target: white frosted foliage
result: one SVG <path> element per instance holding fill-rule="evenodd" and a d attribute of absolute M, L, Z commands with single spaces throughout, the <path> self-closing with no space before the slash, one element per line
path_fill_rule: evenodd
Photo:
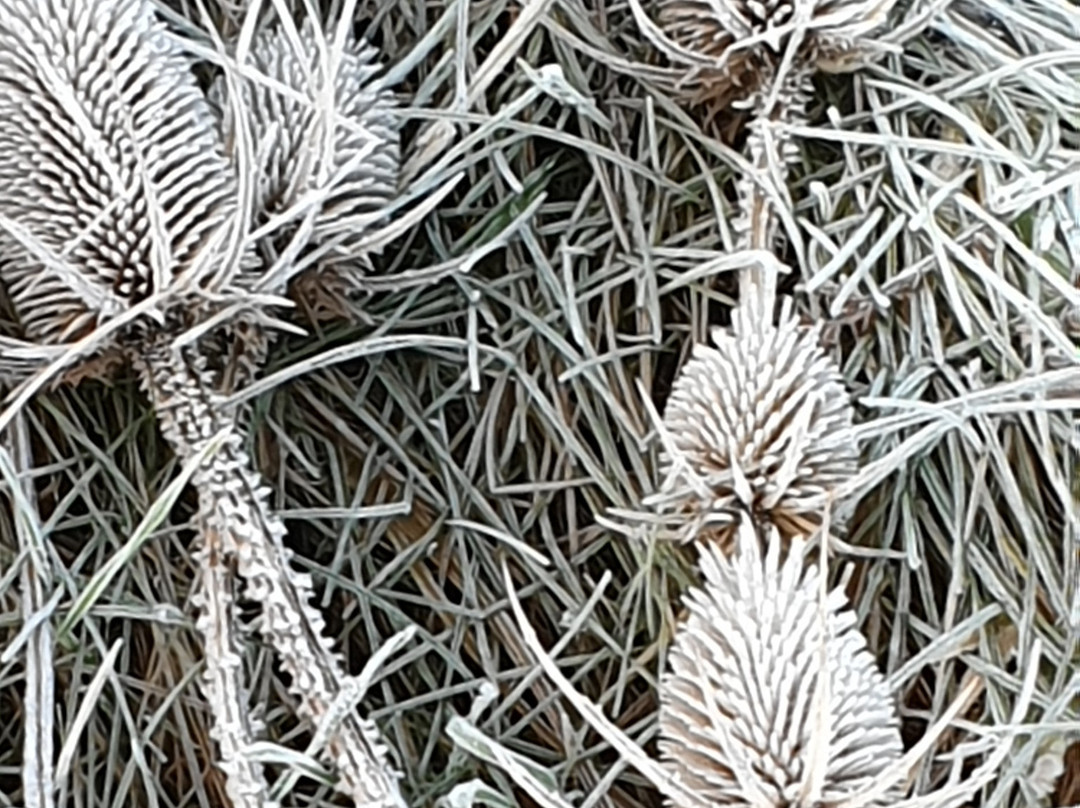
<path fill-rule="evenodd" d="M 319 243 L 332 239 L 346 251 L 382 218 L 381 210 L 396 195 L 400 160 L 399 130 L 393 95 L 377 76 L 380 69 L 375 48 L 350 36 L 339 54 L 334 52 L 334 31 L 323 36 L 309 17 L 299 29 L 299 53 L 280 23 L 256 34 L 246 64 L 270 81 L 238 78 L 239 105 L 229 104 L 228 84 L 221 78 L 214 87 L 214 96 L 222 105 L 226 139 L 234 137 L 234 115 L 238 107 L 254 139 L 258 151 L 257 204 L 263 215 L 282 214 L 311 194 L 317 196 L 312 242 Z"/>
<path fill-rule="evenodd" d="M 150 2 L 139 0 L 0 0 L 0 217 L 0 244 L 4 249 L 0 278 L 7 287 L 28 337 L 38 342 L 55 342 L 80 336 L 97 323 L 168 285 L 176 275 L 202 259 L 210 238 L 235 212 L 235 177 L 224 155 L 212 109 L 195 83 L 189 59 L 155 19 Z"/>
<path fill-rule="evenodd" d="M 820 0 L 799 4 L 786 0 L 658 0 L 653 5 L 655 18 L 664 37 L 656 42 L 673 62 L 696 68 L 685 83 L 697 100 L 758 106 L 750 99 L 780 78 L 784 84 L 776 106 L 781 109 L 790 105 L 784 94 L 789 84 L 786 71 L 800 77 L 815 70 L 844 71 L 881 48 L 869 36 L 883 28 L 895 0 Z M 790 44 L 795 44 L 795 59 L 785 67 L 782 62 Z M 709 59 L 714 64 L 702 69 Z"/>
<path fill-rule="evenodd" d="M 219 537 L 223 551 L 236 558 L 238 571 L 247 584 L 246 595 L 261 605 L 258 628 L 291 678 L 289 690 L 297 700 L 299 715 L 317 727 L 349 680 L 342 662 L 323 633 L 325 625 L 321 614 L 311 604 L 313 593 L 310 576 L 296 572 L 289 563 L 290 554 L 283 542 L 285 527 L 267 503 L 268 489 L 262 484 L 236 430 L 193 477 L 193 484 L 200 493 L 200 517 L 210 534 Z M 237 430 L 236 414 L 214 389 L 211 377 L 198 357 L 175 353 L 166 340 L 148 350 L 139 362 L 147 389 L 156 406 L 164 435 L 182 459 L 201 451 L 212 437 L 224 429 Z M 359 805 L 381 808 L 404 808 L 396 777 L 375 726 L 354 713 L 346 715 L 329 738 L 326 751 L 341 777 L 341 788 Z"/>

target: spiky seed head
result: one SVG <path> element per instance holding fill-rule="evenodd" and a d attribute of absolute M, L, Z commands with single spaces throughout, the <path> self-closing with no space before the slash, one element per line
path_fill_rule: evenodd
<path fill-rule="evenodd" d="M 671 442 L 662 457 L 663 481 L 660 492 L 646 501 L 685 525 L 676 537 L 686 541 L 708 530 L 721 544 L 729 540 L 738 522 L 749 517 L 759 524 L 775 524 L 785 536 L 811 532 L 818 527 L 830 494 L 857 471 L 858 453 L 852 430 L 853 409 L 837 365 L 820 347 L 817 328 L 800 325 L 787 298 L 777 324 L 756 321 L 750 306 L 735 309 L 732 329 L 713 331 L 714 347 L 699 343 L 676 379 L 662 418 Z"/>
<path fill-rule="evenodd" d="M 28 338 L 46 344 L 77 336 L 156 291 L 197 262 L 203 267 L 208 241 L 234 211 L 235 180 L 223 153 L 213 114 L 191 73 L 189 60 L 156 19 L 147 0 L 0 0 L 0 217 L 0 241 L 5 255 L 0 272 Z M 224 279 L 217 266 L 207 273 Z"/>
<path fill-rule="evenodd" d="M 223 121 L 227 141 L 235 135 L 234 113 L 244 114 L 259 156 L 257 206 L 264 217 L 286 212 L 308 194 L 322 193 L 311 239 L 315 245 L 333 240 L 347 254 L 380 220 L 383 207 L 396 195 L 400 161 L 400 135 L 393 94 L 378 78 L 377 49 L 349 35 L 340 54 L 334 53 L 335 30 L 325 34 L 307 17 L 299 31 L 299 52 L 281 24 L 266 28 L 255 36 L 247 64 L 270 80 L 239 79 L 240 105 L 229 104 L 228 84 L 223 77 L 215 84 L 214 95 L 223 106 Z"/>
<path fill-rule="evenodd" d="M 670 667 L 660 684 L 660 759 L 685 789 L 699 798 L 693 808 L 721 805 L 800 806 L 830 805 L 873 784 L 903 753 L 895 707 L 840 587 L 827 593 L 822 601 L 818 568 L 804 565 L 805 543 L 800 539 L 793 541 L 783 560 L 779 533 L 771 529 L 764 560 L 755 529 L 748 524 L 741 527 L 738 552 L 730 558 L 714 545 L 702 546 L 701 569 L 705 582 L 685 597 L 689 615 L 679 629 L 670 652 Z"/>
<path fill-rule="evenodd" d="M 819 69 L 833 71 L 849 69 L 851 63 L 874 48 L 865 36 L 881 26 L 895 0 L 809 0 L 805 4 L 789 0 L 657 0 L 656 18 L 663 36 L 675 48 L 665 47 L 667 54 L 677 62 L 684 61 L 687 55 L 720 61 L 722 66 L 700 70 L 689 86 L 695 87 L 696 101 L 708 99 L 737 104 L 744 103 L 775 80 L 786 50 L 794 37 L 797 59 L 790 67 L 792 78 L 782 77 L 789 90 L 796 91 L 805 85 L 807 73 Z"/>

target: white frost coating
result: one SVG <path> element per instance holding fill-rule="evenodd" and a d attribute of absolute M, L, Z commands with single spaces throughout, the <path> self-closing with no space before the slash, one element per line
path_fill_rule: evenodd
<path fill-rule="evenodd" d="M 663 763 L 699 801 L 684 808 L 724 805 L 745 805 L 799 808 L 833 804 L 869 785 L 904 754 L 894 702 L 860 632 L 842 589 L 830 591 L 821 605 L 818 568 L 804 565 L 805 542 L 796 539 L 781 564 L 781 538 L 771 530 L 766 557 L 762 560 L 756 529 L 746 524 L 740 530 L 738 553 L 731 559 L 714 545 L 702 546 L 701 565 L 705 583 L 685 597 L 690 616 L 679 629 L 670 653 L 670 668 L 661 681 L 660 748 Z M 814 696 L 824 673 L 827 689 L 825 720 L 820 720 Z M 823 767 L 815 769 L 813 760 L 824 751 Z"/>
<path fill-rule="evenodd" d="M 869 37 L 883 27 L 896 0 L 823 0 L 804 2 L 789 0 L 659 0 L 655 4 L 655 16 L 661 35 L 653 40 L 675 64 L 713 63 L 684 82 L 691 96 L 698 101 L 763 109 L 750 99 L 761 90 L 770 90 L 778 75 L 786 84 L 785 73 L 804 75 L 815 70 L 845 71 L 882 48 Z"/>
<path fill-rule="evenodd" d="M 738 521 L 748 514 L 759 524 L 774 523 L 786 536 L 807 532 L 819 525 L 828 494 L 857 471 L 858 455 L 852 432 L 852 406 L 837 365 L 819 346 L 817 329 L 800 325 L 787 300 L 777 325 L 757 321 L 750 306 L 734 309 L 732 329 L 713 331 L 714 347 L 699 343 L 676 379 L 662 418 L 677 454 L 662 457 L 664 478 L 661 491 L 646 502 L 680 517 L 687 528 L 677 538 L 693 539 L 703 523 L 720 531 L 721 542 L 729 540 Z"/>
<path fill-rule="evenodd" d="M 233 590 L 234 582 L 217 535 L 204 527 L 201 533 L 204 544 L 195 555 L 200 570 L 193 602 L 201 610 L 195 626 L 203 635 L 205 667 L 203 688 L 214 719 L 211 735 L 218 745 L 219 757 L 217 764 L 226 775 L 226 790 L 234 808 L 275 808 L 279 804 L 268 799 L 268 788 L 259 763 L 248 757 L 248 746 L 256 733 L 247 708 L 248 692 L 243 683 L 242 655 L 238 636 Z M 200 491 L 200 511 L 206 510 L 208 496 Z"/>
<path fill-rule="evenodd" d="M 377 51 L 367 43 L 348 38 L 339 59 L 334 59 L 332 33 L 321 49 L 315 24 L 307 17 L 299 31 L 303 54 L 297 54 L 280 25 L 256 33 L 247 64 L 269 79 L 279 82 L 300 97 L 290 96 L 264 81 L 239 78 L 239 109 L 251 131 L 260 160 L 257 175 L 257 203 L 263 216 L 283 213 L 312 193 L 326 192 L 319 203 L 311 240 L 317 244 L 334 237 L 346 251 L 379 221 L 383 207 L 396 195 L 400 161 L 399 131 L 393 95 L 378 79 Z M 219 77 L 212 95 L 222 106 L 226 140 L 233 138 L 235 104 L 230 104 L 226 81 Z"/>
<path fill-rule="evenodd" d="M 139 361 L 145 383 L 157 409 L 165 437 L 181 457 L 189 457 L 227 427 L 233 430 L 223 445 L 193 477 L 193 485 L 199 490 L 201 516 L 208 535 L 220 537 L 222 551 L 237 558 L 239 572 L 246 581 L 246 595 L 261 605 L 260 631 L 276 652 L 291 679 L 290 690 L 298 700 L 300 715 L 318 727 L 349 680 L 341 660 L 332 650 L 320 612 L 309 604 L 313 595 L 310 577 L 294 570 L 289 563 L 291 553 L 284 545 L 285 526 L 266 504 L 268 491 L 255 473 L 236 424 L 236 411 L 224 408 L 223 397 L 216 392 L 204 358 L 194 354 L 177 355 L 165 341 L 151 347 Z M 374 724 L 351 712 L 330 735 L 326 753 L 341 775 L 341 788 L 360 806 L 375 808 L 404 808 L 395 772 L 389 764 L 387 751 Z"/>
<path fill-rule="evenodd" d="M 188 297 L 156 312 L 157 334 L 141 321 L 119 340 L 137 365 L 167 438 L 181 457 L 189 457 L 226 426 L 233 431 L 230 440 L 193 478 L 200 500 L 199 628 L 205 638 L 207 671 L 203 683 L 215 717 L 214 731 L 230 797 L 238 808 L 270 805 L 261 767 L 247 755 L 253 731 L 248 713 L 227 558 L 234 556 L 251 595 L 263 605 L 262 631 L 280 655 L 305 718 L 320 728 L 345 683 L 343 667 L 324 636 L 322 616 L 310 604 L 311 580 L 290 568 L 281 521 L 272 517 L 236 426 L 236 413 L 223 411 L 213 377 L 226 386 L 231 373 L 250 376 L 263 344 L 263 333 L 241 317 L 225 339 L 240 338 L 239 353 L 230 360 L 223 349 L 215 372 L 208 370 L 205 353 L 186 360 L 169 349 L 170 341 L 192 324 L 206 324 L 206 306 L 252 286 L 251 266 L 223 235 L 239 221 L 235 167 L 225 156 L 218 120 L 193 79 L 190 61 L 155 19 L 149 0 L 0 0 L 0 241 L 0 281 L 7 287 L 28 340 L 41 344 L 70 340 L 159 291 L 180 292 L 176 279 L 183 274 Z M 284 194 L 331 188 L 322 205 L 315 233 L 330 238 L 378 218 L 382 201 L 396 188 L 397 134 L 378 107 L 390 97 L 384 90 L 369 88 L 371 49 L 350 45 L 335 78 L 340 109 L 325 122 L 297 107 L 288 116 L 294 127 L 272 152 L 288 182 Z M 404 806 L 374 725 L 350 714 L 330 734 L 326 749 L 341 774 L 343 788 L 362 806 Z M 320 131 L 331 135 L 313 163 L 307 138 L 317 144 Z M 279 66 L 290 81 L 304 73 L 287 60 Z"/>
<path fill-rule="evenodd" d="M 255 734 L 248 708 L 248 692 L 243 683 L 241 641 L 238 636 L 233 579 L 226 558 L 230 548 L 227 534 L 216 528 L 214 515 L 218 495 L 216 486 L 206 484 L 201 469 L 193 480 L 199 495 L 198 523 L 202 545 L 194 556 L 200 568 L 193 603 L 201 610 L 195 626 L 203 636 L 205 668 L 203 687 L 214 721 L 211 734 L 218 745 L 218 765 L 226 775 L 226 789 L 234 808 L 274 808 L 260 764 L 248 757 L 248 748 Z M 199 385 L 179 374 L 167 359 L 170 355 L 167 347 L 156 345 L 134 358 L 145 390 L 153 402 L 163 433 L 183 458 L 197 452 L 214 436 L 203 392 Z M 181 452 L 179 446 L 190 447 Z"/>
<path fill-rule="evenodd" d="M 235 178 L 221 148 L 212 111 L 195 84 L 188 59 L 154 19 L 152 7 L 142 0 L 0 0 L 0 248 L 4 249 L 0 273 L 27 337 L 35 343 L 53 343 L 76 337 L 168 285 L 199 258 L 212 231 L 222 226 L 234 213 Z M 201 570 L 198 595 L 201 613 L 198 623 L 206 642 L 207 668 L 203 684 L 214 715 L 212 734 L 218 745 L 228 793 L 235 808 L 263 808 L 270 805 L 261 767 L 246 755 L 252 736 L 236 643 L 231 584 L 213 534 L 198 554 Z"/>
<path fill-rule="evenodd" d="M 644 26 L 647 36 L 675 65 L 686 69 L 686 75 L 674 83 L 673 90 L 693 104 L 706 104 L 711 114 L 736 108 L 751 112 L 746 149 L 751 167 L 737 181 L 740 206 L 736 222 L 739 250 L 776 250 L 780 208 L 792 211 L 787 189 L 788 170 L 800 157 L 783 128 L 800 122 L 813 89 L 810 80 L 815 71 L 849 71 L 883 51 L 884 46 L 871 38 L 875 31 L 883 30 L 894 0 L 657 0 L 654 4 L 656 23 Z M 773 313 L 777 282 L 775 269 L 751 264 L 740 273 L 741 297 L 745 300 L 754 292 L 757 317 L 767 322 Z M 640 0 L 630 0 L 641 22 Z"/>
<path fill-rule="evenodd" d="M 55 342 L 83 334 L 97 322 L 159 290 L 196 260 L 211 234 L 229 220 L 235 209 L 235 176 L 223 153 L 214 115 L 192 76 L 188 59 L 154 19 L 150 4 L 142 0 L 0 0 L 0 184 L 5 192 L 0 196 L 0 237 L 6 256 L 0 271 L 28 336 L 38 342 Z"/>

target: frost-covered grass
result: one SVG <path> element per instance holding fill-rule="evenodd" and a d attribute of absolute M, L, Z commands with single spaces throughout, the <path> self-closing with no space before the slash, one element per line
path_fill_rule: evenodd
<path fill-rule="evenodd" d="M 398 631 L 414 625 L 417 635 L 384 666 L 361 703 L 396 751 L 409 804 L 592 806 L 660 805 L 641 754 L 583 718 L 591 701 L 624 737 L 655 758 L 657 686 L 687 587 L 694 583 L 693 554 L 617 530 L 660 482 L 655 418 L 693 342 L 727 321 L 737 286 L 730 225 L 741 142 L 738 117 L 706 122 L 664 93 L 659 64 L 624 3 L 589 0 L 358 1 L 354 13 L 382 50 L 404 104 L 406 161 L 403 202 L 352 322 L 325 323 L 278 340 L 253 395 L 253 453 L 353 674 Z M 959 714 L 931 738 L 910 779 L 915 796 L 942 791 L 925 805 L 1018 806 L 1080 803 L 1077 763 L 1055 784 L 1065 749 L 1080 737 L 1080 534 L 1077 530 L 1080 289 L 1080 8 L 1052 1 L 916 3 L 897 11 L 896 53 L 853 74 L 818 77 L 793 176 L 782 290 L 818 322 L 856 400 L 863 464 L 848 532 L 834 543 L 833 576 L 854 565 L 847 592 L 901 709 L 905 743 L 914 747 L 951 707 Z M 190 603 L 193 495 L 186 491 L 144 536 L 139 531 L 180 472 L 130 371 L 110 385 L 94 381 L 3 404 L 8 433 L 0 538 L 0 805 L 23 805 L 24 734 L 53 722 L 60 806 L 224 805 L 198 674 L 201 654 Z M 270 782 L 297 766 L 290 806 L 340 803 L 299 752 L 308 742 L 268 650 L 252 634 L 244 660 L 266 737 L 293 751 L 273 757 Z M 84 615 L 68 618 L 108 563 L 117 568 Z M 567 680 L 560 684 L 537 663 L 547 653 Z M 42 647 L 33 627 L 47 619 L 56 639 Z M 195 2 L 175 6 L 201 28 Z"/>

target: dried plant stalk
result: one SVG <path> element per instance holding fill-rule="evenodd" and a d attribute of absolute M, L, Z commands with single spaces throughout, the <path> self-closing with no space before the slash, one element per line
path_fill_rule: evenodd
<path fill-rule="evenodd" d="M 324 632 L 323 616 L 310 604 L 313 594 L 310 576 L 294 571 L 289 562 L 291 552 L 283 545 L 284 525 L 268 506 L 268 490 L 261 482 L 244 447 L 236 412 L 217 391 L 204 357 L 192 351 L 175 352 L 166 340 L 160 340 L 135 360 L 159 416 L 164 434 L 181 457 L 190 457 L 224 429 L 230 432 L 224 444 L 194 476 L 193 482 L 200 492 L 200 507 L 206 535 L 219 543 L 221 551 L 236 559 L 238 571 L 247 583 L 246 595 L 261 605 L 260 632 L 277 653 L 291 679 L 290 690 L 298 700 L 300 715 L 328 737 L 326 752 L 342 777 L 341 788 L 360 806 L 404 808 L 396 778 L 375 725 L 351 712 L 337 716 L 342 697 L 351 682 Z"/>
<path fill-rule="evenodd" d="M 664 479 L 659 493 L 645 500 L 677 525 L 675 539 L 686 541 L 705 535 L 727 547 L 740 522 L 775 525 L 785 537 L 816 531 L 831 493 L 857 471 L 858 453 L 852 430 L 853 410 L 838 367 L 819 346 L 818 327 L 801 326 L 792 312 L 790 300 L 785 300 L 778 324 L 758 320 L 750 308 L 735 309 L 732 329 L 713 331 L 714 347 L 699 343 L 674 383 L 662 420 L 671 440 L 662 458 Z"/>
<path fill-rule="evenodd" d="M 780 231 L 779 205 L 790 210 L 791 204 L 787 180 L 790 168 L 798 155 L 797 149 L 781 128 L 802 117 L 808 92 L 808 75 L 791 73 L 786 81 L 791 86 L 774 98 L 764 92 L 755 94 L 753 119 L 749 122 L 746 148 L 750 171 L 737 180 L 739 210 L 735 223 L 739 249 L 771 252 L 777 250 Z M 774 311 L 777 283 L 776 267 L 756 263 L 742 270 L 740 281 L 740 304 L 763 323 L 770 321 Z"/>
<path fill-rule="evenodd" d="M 701 562 L 704 584 L 686 597 L 689 616 L 679 630 L 670 653 L 670 670 L 661 681 L 661 761 L 698 800 L 692 808 L 716 805 L 805 806 L 836 804 L 875 782 L 904 753 L 895 706 L 840 587 L 826 593 L 816 566 L 804 567 L 805 542 L 795 539 L 781 562 L 782 542 L 777 531 L 771 530 L 763 560 L 755 527 L 747 523 L 741 527 L 738 552 L 730 559 L 715 545 L 702 546 Z"/>
<path fill-rule="evenodd" d="M 248 692 L 243 681 L 242 643 L 235 606 L 234 571 L 228 560 L 235 552 L 227 529 L 222 529 L 219 502 L 222 490 L 229 491 L 229 481 L 213 458 L 192 479 L 199 496 L 198 526 L 201 544 L 194 557 L 200 568 L 192 601 L 201 611 L 196 626 L 203 636 L 204 665 L 203 688 L 213 716 L 212 736 L 218 745 L 218 764 L 226 776 L 226 790 L 234 808 L 273 806 L 261 765 L 249 757 L 248 750 L 257 730 L 250 717 Z M 151 395 L 163 433 L 182 460 L 201 451 L 219 433 L 209 413 L 208 393 L 201 380 L 176 373 L 176 362 L 171 362 L 167 338 L 162 337 L 134 358 L 147 392 Z"/>
<path fill-rule="evenodd" d="M 27 337 L 41 345 L 81 336 L 100 322 L 165 289 L 183 273 L 213 272 L 220 282 L 213 291 L 224 291 L 233 279 L 228 263 L 203 260 L 225 256 L 209 244 L 235 213 L 235 176 L 224 156 L 211 110 L 192 77 L 189 60 L 155 19 L 152 6 L 141 0 L 0 0 L 0 177 L 5 187 L 0 199 L 0 274 Z M 220 550 L 210 537 L 200 557 L 202 614 L 198 623 L 207 642 L 205 689 L 214 710 L 214 734 L 235 806 L 266 806 L 268 789 L 260 767 L 246 756 L 252 737 L 236 644 L 230 586 Z M 114 343 L 95 365 L 101 369 L 120 353 Z"/>
<path fill-rule="evenodd" d="M 218 745 L 218 765 L 226 775 L 226 791 L 234 808 L 271 808 L 278 804 L 268 799 L 268 790 L 260 764 L 249 757 L 247 743 L 257 734 L 248 710 L 248 692 L 243 683 L 242 644 L 237 627 L 234 592 L 234 577 L 219 536 L 204 523 L 200 530 L 203 545 L 194 555 L 199 567 L 197 587 L 192 599 L 201 612 L 195 626 L 202 634 L 205 666 L 203 688 L 213 716 L 211 735 Z M 200 514 L 206 514 L 207 494 L 200 490 Z"/>
<path fill-rule="evenodd" d="M 778 230 L 775 205 L 789 205 L 786 176 L 797 152 L 782 134 L 785 125 L 799 122 L 811 91 L 810 78 L 816 70 L 847 71 L 882 48 L 867 36 L 882 26 L 896 0 L 809 0 L 803 4 L 784 0 L 658 0 L 654 3 L 657 26 L 645 21 L 649 37 L 674 64 L 687 68 L 686 80 L 675 87 L 691 104 L 706 104 L 711 110 L 742 109 L 750 112 L 748 135 L 749 174 L 739 181 L 741 237 L 738 249 L 771 251 L 775 249 Z M 741 281 L 742 304 L 755 307 L 758 318 L 770 319 L 777 289 L 774 268 L 757 265 L 743 271 Z M 637 0 L 630 0 L 640 20 L 646 20 Z"/>

